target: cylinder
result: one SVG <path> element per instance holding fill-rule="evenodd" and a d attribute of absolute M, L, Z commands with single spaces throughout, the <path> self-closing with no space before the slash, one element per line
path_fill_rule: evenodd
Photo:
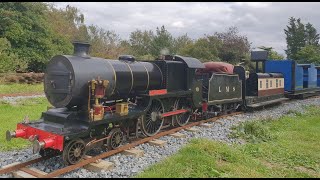
<path fill-rule="evenodd" d="M 154 63 L 134 61 L 112 60 L 93 57 L 90 58 L 86 57 L 62 55 L 54 56 L 47 66 L 44 79 L 44 88 L 47 99 L 54 107 L 69 107 L 86 105 L 88 101 L 88 97 L 89 93 L 88 88 L 88 82 L 99 77 L 102 80 L 108 80 L 109 82 L 105 92 L 105 97 L 109 100 L 113 100 L 131 97 L 135 96 L 138 93 L 147 93 L 149 90 L 160 89 L 163 81 L 162 73 L 159 67 Z"/>

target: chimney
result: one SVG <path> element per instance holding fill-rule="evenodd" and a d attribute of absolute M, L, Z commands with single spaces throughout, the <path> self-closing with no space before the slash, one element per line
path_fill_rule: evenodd
<path fill-rule="evenodd" d="M 86 42 L 73 41 L 75 42 L 73 42 L 74 48 L 74 56 L 77 56 L 85 58 L 90 58 L 89 54 L 89 50 L 90 44 Z"/>

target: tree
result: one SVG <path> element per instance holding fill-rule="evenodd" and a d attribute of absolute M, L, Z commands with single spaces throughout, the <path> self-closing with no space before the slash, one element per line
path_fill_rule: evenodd
<path fill-rule="evenodd" d="M 247 37 L 245 36 L 239 35 L 239 31 L 238 31 L 237 27 L 230 27 L 227 32 L 224 32 L 220 33 L 216 32 L 215 35 L 218 39 L 222 41 L 222 46 L 219 47 L 218 52 L 219 50 L 219 55 L 218 55 L 221 60 L 229 63 L 236 64 L 240 62 L 246 58 L 249 53 L 250 49 L 250 42 L 249 42 Z"/>
<path fill-rule="evenodd" d="M 52 29 L 46 18 L 46 14 L 48 11 L 48 5 L 40 2 L 6 2 L 4 3 L 0 3 L 0 38 L 5 38 L 11 43 L 10 53 L 16 54 L 19 59 L 25 59 L 28 63 L 28 69 L 32 71 L 43 71 L 47 62 L 48 62 L 51 57 L 57 54 L 68 53 L 72 47 L 70 43 L 68 45 L 67 39 L 57 35 Z"/>
<path fill-rule="evenodd" d="M 296 19 L 292 17 L 289 20 L 289 26 L 284 30 L 286 35 L 287 44 L 287 48 L 286 53 L 288 58 L 295 60 L 299 62 L 303 61 L 306 62 L 313 62 L 309 59 L 317 60 L 317 55 L 313 54 L 314 53 L 318 51 L 319 41 L 319 35 L 316 30 L 310 22 L 305 25 L 301 22 L 300 18 Z M 312 54 L 307 54 L 310 53 Z"/>
<path fill-rule="evenodd" d="M 296 56 L 297 60 L 295 60 L 299 63 L 311 63 L 320 64 L 320 47 L 318 46 L 312 45 L 308 45 L 302 48 L 298 51 Z"/>
<path fill-rule="evenodd" d="M 75 41 L 87 42 L 90 41 L 90 37 L 87 26 L 83 24 L 81 24 L 78 28 L 78 30 L 74 38 L 74 42 Z"/>
<path fill-rule="evenodd" d="M 92 25 L 88 27 L 88 31 L 91 47 L 91 55 L 94 56 L 110 59 L 117 59 L 119 55 L 123 53 L 126 49 L 123 47 L 121 47 L 121 39 L 120 39 L 118 34 L 117 34 L 113 31 L 106 30 L 97 26 Z"/>
<path fill-rule="evenodd" d="M 55 8 L 53 4 L 49 4 L 49 10 L 47 14 L 46 13 L 47 18 L 50 23 L 52 30 L 61 36 L 67 38 L 70 42 L 76 39 L 75 38 L 75 37 L 78 33 L 78 28 L 80 24 L 84 22 L 84 17 L 77 8 L 68 5 L 63 9 L 59 9 Z"/>
<path fill-rule="evenodd" d="M 261 46 L 257 48 L 264 50 L 265 50 L 269 52 L 268 57 L 268 59 L 277 60 L 283 60 L 284 58 L 284 56 L 280 54 L 279 54 L 275 51 L 274 51 L 272 47 L 269 47 Z"/>
<path fill-rule="evenodd" d="M 151 46 L 154 36 L 153 32 L 151 30 L 147 31 L 135 30 L 137 31 L 131 32 L 129 41 L 130 43 L 132 55 L 139 57 L 149 54 L 151 54 Z"/>
<path fill-rule="evenodd" d="M 212 61 L 220 61 L 220 60 L 218 56 L 218 49 L 221 47 L 222 43 L 221 41 L 214 36 L 205 36 L 207 37 L 197 39 L 195 43 L 188 43 L 185 47 L 180 50 L 181 55 L 186 56 L 190 56 L 196 58 L 197 58 L 203 62 Z"/>
<path fill-rule="evenodd" d="M 19 71 L 23 71 L 27 68 L 27 64 L 25 61 L 19 60 L 16 54 L 10 53 L 11 44 L 10 43 L 6 38 L 0 38 L 0 73 L 10 72 Z"/>
<path fill-rule="evenodd" d="M 151 55 L 155 57 L 157 57 L 162 54 L 168 54 L 172 53 L 173 39 L 172 35 L 166 30 L 164 26 L 161 26 L 161 28 L 157 27 L 156 30 L 156 34 L 153 39 L 151 43 Z"/>
<path fill-rule="evenodd" d="M 173 42 L 173 46 L 172 50 L 174 54 L 180 54 L 180 51 L 189 44 L 192 44 L 193 42 L 187 34 L 180 36 L 176 38 L 174 38 Z"/>
<path fill-rule="evenodd" d="M 311 45 L 318 46 L 319 44 L 319 34 L 318 34 L 316 29 L 314 28 L 312 24 L 308 23 L 307 23 L 305 27 L 306 41 L 306 45 Z"/>
<path fill-rule="evenodd" d="M 287 50 L 285 50 L 286 53 L 288 58 L 291 59 L 296 59 L 296 55 L 298 51 L 306 45 L 306 41 L 305 30 L 304 24 L 302 24 L 300 18 L 298 19 L 291 17 L 289 20 L 289 26 L 287 26 L 287 29 L 284 29 L 286 37 L 287 45 Z"/>

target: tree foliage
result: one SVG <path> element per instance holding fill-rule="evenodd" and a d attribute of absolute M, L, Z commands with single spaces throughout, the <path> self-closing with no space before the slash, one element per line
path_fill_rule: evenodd
<path fill-rule="evenodd" d="M 230 28 L 225 32 L 217 32 L 212 35 L 205 35 L 197 39 L 191 39 L 187 33 L 174 38 L 171 33 L 166 29 L 164 25 L 153 30 L 145 30 L 137 29 L 130 33 L 129 39 L 121 39 L 118 34 L 114 31 L 102 28 L 95 25 L 85 25 L 85 16 L 76 7 L 68 6 L 58 9 L 52 3 L 32 2 L 8 2 L 0 4 L 0 72 L 17 71 L 25 70 L 38 72 L 44 70 L 47 63 L 54 55 L 61 54 L 72 54 L 73 50 L 72 41 L 85 41 L 91 43 L 90 55 L 110 59 L 116 59 L 123 54 L 131 54 L 142 60 L 152 60 L 163 54 L 176 54 L 198 58 L 202 61 L 224 61 L 235 64 L 239 63 L 243 58 L 248 59 L 250 44 L 246 36 L 240 36 L 238 30 L 235 26 Z M 315 33 L 313 26 L 308 25 L 310 37 Z M 308 42 L 312 43 L 318 40 L 316 38 L 310 38 Z"/>
<path fill-rule="evenodd" d="M 19 59 L 15 53 L 10 52 L 11 45 L 9 41 L 5 38 L 0 38 L 0 73 L 10 72 L 17 71 L 22 71 L 27 68 L 27 63 L 24 61 Z"/>
<path fill-rule="evenodd" d="M 46 13 L 48 10 L 47 6 L 43 3 L 31 2 L 6 2 L 4 3 L 0 3 L 0 37 L 5 38 L 10 42 L 11 46 L 10 51 L 18 56 L 19 58 L 24 59 L 28 62 L 28 69 L 32 71 L 43 71 L 48 60 L 54 55 L 64 53 L 68 53 L 68 43 L 64 37 L 59 36 L 51 29 L 49 24 L 45 17 Z"/>
<path fill-rule="evenodd" d="M 214 36 L 207 36 L 203 38 L 200 38 L 193 43 L 190 43 L 185 46 L 180 52 L 181 52 L 181 55 L 195 57 L 193 58 L 197 58 L 204 62 L 209 61 L 220 61 L 219 57 L 218 56 L 218 48 L 220 48 L 222 44 L 221 41 Z"/>
<path fill-rule="evenodd" d="M 90 52 L 92 56 L 100 57 L 110 59 L 114 59 L 118 57 L 123 52 L 125 48 L 120 45 L 122 45 L 120 41 L 119 35 L 118 35 L 113 31 L 105 30 L 96 26 L 91 25 L 88 29 L 88 38 L 91 45 L 91 52 Z"/>
<path fill-rule="evenodd" d="M 132 54 L 135 56 L 140 57 L 149 54 L 151 54 L 151 46 L 154 36 L 153 32 L 151 30 L 147 31 L 147 30 L 144 31 L 138 30 L 131 32 L 129 42 L 130 40 L 130 45 Z"/>
<path fill-rule="evenodd" d="M 319 34 L 318 34 L 316 29 L 314 28 L 312 24 L 308 23 L 307 23 L 305 27 L 306 43 L 306 45 L 310 45 L 317 46 L 319 45 Z"/>
<path fill-rule="evenodd" d="M 316 30 L 310 22 L 305 25 L 302 23 L 300 18 L 297 19 L 293 17 L 292 16 L 289 20 L 289 24 L 286 29 L 284 29 L 286 37 L 287 45 L 287 50 L 285 50 L 286 53 L 288 58 L 291 59 L 296 60 L 300 62 L 308 61 L 310 60 L 306 60 L 306 58 L 317 59 L 317 57 L 303 56 L 301 55 L 308 55 L 304 53 L 307 51 L 312 51 L 316 50 L 319 45 L 319 35 Z"/>
<path fill-rule="evenodd" d="M 218 49 L 219 53 L 219 58 L 223 61 L 234 64 L 239 63 L 239 62 L 244 60 L 247 56 L 245 55 L 249 54 L 250 50 L 250 43 L 247 37 L 239 34 L 237 27 L 229 27 L 228 31 L 220 33 L 216 32 L 215 35 L 218 39 L 222 41 L 222 46 Z"/>
<path fill-rule="evenodd" d="M 156 57 L 163 54 L 168 54 L 172 53 L 173 43 L 173 38 L 170 32 L 168 32 L 164 26 L 159 27 L 156 28 L 156 32 L 155 35 L 152 40 L 151 45 L 151 49 L 150 54 L 155 57 Z"/>
<path fill-rule="evenodd" d="M 313 63 L 320 64 L 320 47 L 318 46 L 312 45 L 308 45 L 302 48 L 298 51 L 296 56 L 298 64 L 299 63 Z"/>
<path fill-rule="evenodd" d="M 191 45 L 193 42 L 191 38 L 186 34 L 183 35 L 178 37 L 173 40 L 173 53 L 178 54 L 180 54 L 180 50 L 181 50 L 189 45 Z"/>

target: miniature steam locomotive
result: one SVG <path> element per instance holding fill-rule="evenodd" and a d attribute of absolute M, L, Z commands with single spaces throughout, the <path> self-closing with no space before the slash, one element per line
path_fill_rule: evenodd
<path fill-rule="evenodd" d="M 43 156 L 53 153 L 61 153 L 65 164 L 74 164 L 80 161 L 88 150 L 98 146 L 105 146 L 109 149 L 114 149 L 118 147 L 131 137 L 136 137 L 142 134 L 146 136 L 153 136 L 163 129 L 174 126 L 185 126 L 189 121 L 209 118 L 220 114 L 262 106 L 279 102 L 287 99 L 286 92 L 290 92 L 291 96 L 295 91 L 289 91 L 288 78 L 294 79 L 285 72 L 273 61 L 266 60 L 266 56 L 261 58 L 266 53 L 252 54 L 253 60 L 257 62 L 263 62 L 263 73 L 253 72 L 247 78 L 245 69 L 241 66 L 235 66 L 228 72 L 218 72 L 210 69 L 210 63 L 206 65 L 194 58 L 179 56 L 163 56 L 163 58 L 152 61 L 137 61 L 131 56 L 121 56 L 118 61 L 88 56 L 89 44 L 76 42 L 74 46 L 74 55 L 58 55 L 52 58 L 47 67 L 44 80 L 44 89 L 47 99 L 54 107 L 43 113 L 40 119 L 35 121 L 18 123 L 16 131 L 7 131 L 6 136 L 8 141 L 12 138 L 21 138 L 28 139 L 33 142 L 33 151 Z M 317 75 L 309 74 L 305 79 L 306 85 L 302 86 L 313 90 L 306 93 L 316 93 L 318 87 L 314 85 L 314 78 L 317 82 Z M 312 80 L 312 87 L 307 85 Z"/>

